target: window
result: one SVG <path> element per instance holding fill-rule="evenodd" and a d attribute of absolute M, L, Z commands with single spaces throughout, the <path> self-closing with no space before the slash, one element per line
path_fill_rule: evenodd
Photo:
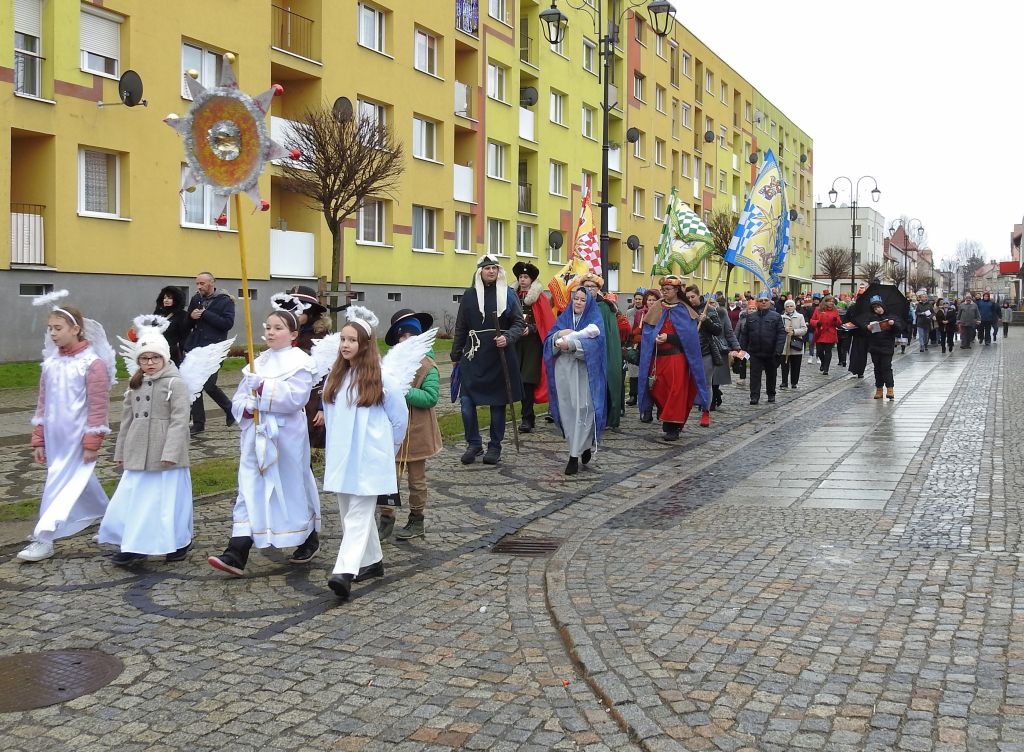
<path fill-rule="evenodd" d="M 744 118 L 746 122 L 752 122 L 752 110 L 750 102 L 744 102 Z"/>
<path fill-rule="evenodd" d="M 665 111 L 666 90 L 659 85 L 656 85 L 655 92 L 655 106 L 657 111 L 664 113 Z"/>
<path fill-rule="evenodd" d="M 368 199 L 363 201 L 358 212 L 357 241 L 362 243 L 385 244 L 385 206 L 383 201 L 375 199 Z"/>
<path fill-rule="evenodd" d="M 681 152 L 680 157 L 680 172 L 681 176 L 686 178 L 690 177 L 690 155 L 685 152 Z"/>
<path fill-rule="evenodd" d="M 581 193 L 593 193 L 593 184 L 594 174 L 587 171 L 583 170 L 581 174 Z"/>
<path fill-rule="evenodd" d="M 414 205 L 412 215 L 412 249 L 417 250 L 425 250 L 432 251 L 436 250 L 435 236 L 436 216 L 436 209 Z"/>
<path fill-rule="evenodd" d="M 387 301 L 400 302 L 402 299 L 402 292 L 387 292 Z"/>
<path fill-rule="evenodd" d="M 773 121 L 771 121 L 770 126 L 770 134 L 773 139 L 776 137 L 777 124 Z"/>
<path fill-rule="evenodd" d="M 564 121 L 565 95 L 552 89 L 550 93 L 550 120 L 555 123 L 564 125 Z"/>
<path fill-rule="evenodd" d="M 671 104 L 671 133 L 673 138 L 678 138 L 679 136 L 678 128 L 679 124 L 678 116 L 679 110 L 679 100 L 673 97 Z"/>
<path fill-rule="evenodd" d="M 723 125 L 719 129 L 719 137 L 718 139 L 719 147 L 724 149 L 727 148 L 727 127 Z"/>
<path fill-rule="evenodd" d="M 713 73 L 710 71 L 705 71 L 705 87 L 708 93 L 713 93 L 714 77 Z"/>
<path fill-rule="evenodd" d="M 14 0 L 14 76 L 15 92 L 36 97 L 41 97 L 42 51 L 41 41 L 42 29 L 42 0 Z"/>
<path fill-rule="evenodd" d="M 664 59 L 664 37 L 657 35 L 655 39 L 656 45 L 656 54 L 660 57 Z"/>
<path fill-rule="evenodd" d="M 196 70 L 200 74 L 196 80 L 206 88 L 211 88 L 219 84 L 222 65 L 222 54 L 197 45 L 183 42 L 182 47 L 182 73 L 181 94 L 182 98 L 191 100 L 192 96 L 186 84 L 186 77 L 189 70 Z"/>
<path fill-rule="evenodd" d="M 862 225 L 858 224 L 853 225 L 853 231 L 852 233 L 853 237 L 858 238 L 862 237 Z M 911 242 L 908 247 L 913 244 Z M 913 251 L 913 249 L 910 250 Z"/>
<path fill-rule="evenodd" d="M 709 132 L 714 132 L 714 122 L 712 118 L 705 115 L 704 128 L 705 133 L 711 131 Z"/>
<path fill-rule="evenodd" d="M 640 246 L 632 252 L 632 271 L 638 273 L 643 272 L 642 264 L 643 250 L 643 246 Z"/>
<path fill-rule="evenodd" d="M 644 96 L 644 87 L 645 77 L 639 73 L 634 73 L 633 90 L 633 94 L 634 98 L 640 101 L 645 101 Z"/>
<path fill-rule="evenodd" d="M 357 112 L 360 119 L 368 120 L 382 127 L 387 126 L 386 109 L 384 105 L 364 99 L 357 99 Z"/>
<path fill-rule="evenodd" d="M 679 51 L 678 46 L 674 41 L 670 41 L 670 48 L 669 63 L 670 83 L 674 86 L 678 87 L 679 83 Z"/>
<path fill-rule="evenodd" d="M 661 139 L 655 138 L 655 148 L 654 153 L 655 163 L 660 166 L 664 166 L 665 162 L 665 142 Z"/>
<path fill-rule="evenodd" d="M 645 43 L 645 24 L 641 16 L 637 15 L 634 15 L 634 26 L 635 40 L 642 45 L 646 46 Z"/>
<path fill-rule="evenodd" d="M 359 19 L 358 30 L 358 43 L 362 46 L 386 54 L 386 17 L 385 12 L 369 4 L 360 2 L 358 6 L 358 15 Z"/>
<path fill-rule="evenodd" d="M 418 70 L 433 75 L 437 75 L 437 39 L 433 35 L 421 30 L 416 30 L 414 37 L 414 67 Z"/>
<path fill-rule="evenodd" d="M 564 35 L 561 40 L 554 44 L 550 44 L 550 48 L 552 52 L 562 57 L 566 57 L 564 50 Z"/>
<path fill-rule="evenodd" d="M 727 103 L 728 99 L 728 85 L 724 82 L 720 82 L 720 99 L 723 103 Z"/>
<path fill-rule="evenodd" d="M 634 151 L 634 157 L 640 159 L 645 159 L 645 134 L 640 130 L 637 141 L 633 143 Z"/>
<path fill-rule="evenodd" d="M 119 76 L 120 34 L 122 18 L 112 13 L 82 5 L 80 17 L 80 29 L 81 69 L 84 71 L 115 78 Z"/>
<path fill-rule="evenodd" d="M 719 173 L 718 185 L 718 189 L 720 193 L 726 193 L 726 175 L 725 171 L 720 170 Z"/>
<path fill-rule="evenodd" d="M 487 218 L 487 252 L 493 255 L 500 256 L 504 255 L 507 221 L 493 218 Z"/>
<path fill-rule="evenodd" d="M 688 78 L 692 78 L 691 69 L 691 55 L 687 52 L 683 50 L 681 60 L 681 68 L 683 75 Z"/>
<path fill-rule="evenodd" d="M 495 63 L 489 63 L 487 71 L 487 96 L 498 101 L 506 102 L 506 78 L 507 72 L 505 68 Z"/>
<path fill-rule="evenodd" d="M 463 213 L 455 213 L 455 251 L 462 253 L 472 253 L 472 215 Z"/>
<path fill-rule="evenodd" d="M 548 262 L 552 264 L 561 264 L 561 247 L 556 248 L 550 244 L 551 238 L 556 235 L 562 237 L 560 230 L 550 229 L 548 235 Z"/>
<path fill-rule="evenodd" d="M 691 113 L 691 107 L 689 103 L 681 102 L 680 107 L 680 120 L 683 127 L 690 129 L 692 128 Z"/>
<path fill-rule="evenodd" d="M 644 190 L 640 188 L 633 188 L 633 215 L 639 217 L 643 217 L 644 194 Z"/>
<path fill-rule="evenodd" d="M 258 299 L 258 290 L 254 288 L 247 288 L 245 291 L 250 301 L 254 301 Z M 243 297 L 243 288 L 237 288 L 237 296 L 239 299 Z"/>
<path fill-rule="evenodd" d="M 517 225 L 517 254 L 521 256 L 534 256 L 534 226 L 521 223 Z"/>
<path fill-rule="evenodd" d="M 210 186 L 203 184 L 198 184 L 193 192 L 181 192 L 181 202 L 180 222 L 182 226 L 218 228 L 213 211 L 215 194 Z M 230 227 L 231 211 L 230 201 L 225 211 Z M 188 169 L 187 165 L 182 165 L 182 174 L 183 178 Z"/>
<path fill-rule="evenodd" d="M 585 70 L 591 73 L 596 73 L 596 46 L 588 40 L 584 39 L 583 42 L 583 66 Z"/>
<path fill-rule="evenodd" d="M 704 181 L 705 187 L 712 188 L 714 187 L 714 172 L 712 164 L 705 164 L 704 169 Z"/>
<path fill-rule="evenodd" d="M 594 120 L 596 111 L 592 108 L 586 105 L 582 105 L 582 134 L 587 138 L 594 139 Z"/>
<path fill-rule="evenodd" d="M 103 151 L 79 148 L 79 193 L 78 210 L 80 214 L 119 217 L 120 185 L 120 158 L 118 154 Z"/>
<path fill-rule="evenodd" d="M 664 217 L 664 200 L 665 198 L 663 194 L 655 192 L 653 195 L 653 217 L 658 220 L 662 220 Z"/>
<path fill-rule="evenodd" d="M 19 284 L 19 296 L 28 297 L 26 296 L 36 297 L 42 295 L 51 293 L 53 290 L 53 283 L 29 283 L 27 284 Z"/>
<path fill-rule="evenodd" d="M 561 163 L 552 160 L 550 163 L 549 178 L 549 189 L 550 193 L 561 196 L 565 196 L 565 165 Z"/>
<path fill-rule="evenodd" d="M 490 16 L 506 24 L 508 20 L 506 0 L 488 0 L 488 12 Z"/>
<path fill-rule="evenodd" d="M 505 145 L 492 141 L 488 141 L 487 152 L 487 175 L 493 178 L 506 179 L 506 149 Z"/>
<path fill-rule="evenodd" d="M 413 155 L 418 158 L 430 160 L 436 160 L 436 124 L 432 121 L 417 117 L 413 117 Z"/>

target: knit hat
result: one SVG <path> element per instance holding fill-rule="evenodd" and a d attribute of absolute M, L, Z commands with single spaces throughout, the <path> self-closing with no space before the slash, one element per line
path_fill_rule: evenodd
<path fill-rule="evenodd" d="M 396 345 L 404 333 L 419 334 L 430 329 L 433 324 L 433 317 L 427 313 L 418 313 L 410 309 L 401 309 L 391 317 L 391 325 L 384 338 L 386 344 L 390 346 Z"/>
<path fill-rule="evenodd" d="M 164 336 L 154 329 L 150 329 L 145 331 L 141 338 L 135 344 L 136 362 L 138 361 L 138 357 L 145 353 L 148 353 L 160 355 L 164 360 L 165 364 L 171 362 L 169 347 L 168 343 Z"/>
<path fill-rule="evenodd" d="M 878 295 L 873 295 L 869 301 L 869 305 L 872 306 L 879 305 L 884 307 L 884 302 L 882 298 Z"/>

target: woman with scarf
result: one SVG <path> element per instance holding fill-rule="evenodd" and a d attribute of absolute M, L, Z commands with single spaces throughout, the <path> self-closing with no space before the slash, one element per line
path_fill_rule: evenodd
<path fill-rule="evenodd" d="M 605 396 L 607 389 L 605 327 L 595 299 L 585 288 L 577 288 L 572 294 L 571 305 L 561 313 L 545 339 L 544 348 L 544 361 L 549 393 L 549 411 L 568 443 L 569 459 L 565 469 L 566 476 L 578 473 L 580 461 L 587 465 L 606 425 L 607 411 Z"/>
<path fill-rule="evenodd" d="M 185 307 L 185 296 L 180 288 L 173 286 L 166 286 L 160 292 L 156 300 L 154 314 L 168 318 L 169 324 L 163 335 L 169 346 L 170 359 L 176 365 L 180 365 L 184 356 L 182 349 L 182 345 L 189 329 L 189 321 Z"/>

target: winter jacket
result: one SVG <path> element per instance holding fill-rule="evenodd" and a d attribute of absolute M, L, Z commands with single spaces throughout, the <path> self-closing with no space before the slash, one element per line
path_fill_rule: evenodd
<path fill-rule="evenodd" d="M 973 327 L 977 326 L 980 321 L 980 315 L 978 305 L 973 302 L 965 302 L 960 304 L 956 319 L 957 323 L 963 326 Z"/>
<path fill-rule="evenodd" d="M 162 288 L 156 300 L 154 314 L 163 316 L 168 319 L 168 328 L 162 333 L 168 343 L 171 359 L 176 365 L 180 365 L 184 355 L 182 346 L 190 328 L 190 321 L 185 309 L 185 297 L 180 288 L 172 286 Z M 170 297 L 173 302 L 172 306 L 166 307 L 162 304 L 165 296 Z"/>
<path fill-rule="evenodd" d="M 930 331 L 934 322 L 934 304 L 930 301 L 927 302 L 919 301 L 915 310 L 915 326 L 920 329 L 925 329 Z"/>
<path fill-rule="evenodd" d="M 976 302 L 976 303 L 981 321 L 990 323 L 999 320 L 998 309 L 995 303 L 991 300 L 982 299 Z"/>
<path fill-rule="evenodd" d="M 810 325 L 814 331 L 814 340 L 816 344 L 836 344 L 838 340 L 838 330 L 842 325 L 842 320 L 839 312 L 836 308 L 828 309 L 819 306 L 812 317 Z"/>
<path fill-rule="evenodd" d="M 396 460 L 416 461 L 436 456 L 442 449 L 442 441 L 435 409 L 440 395 L 440 385 L 437 367 L 431 352 L 428 357 L 424 357 L 406 396 L 406 403 L 409 409 L 409 417 L 407 433 L 402 446 L 397 455 Z"/>
<path fill-rule="evenodd" d="M 782 318 L 776 311 L 769 309 L 765 311 L 758 310 L 746 316 L 740 339 L 741 347 L 752 355 L 762 357 L 781 355 L 785 346 L 786 333 Z"/>
<path fill-rule="evenodd" d="M 156 471 L 167 469 L 160 465 L 162 461 L 174 462 L 174 467 L 189 467 L 189 418 L 191 401 L 186 385 L 174 364 L 169 364 L 157 374 L 144 377 L 139 389 L 127 389 L 124 398 L 122 418 L 115 446 L 114 460 L 123 463 L 125 470 Z"/>
<path fill-rule="evenodd" d="M 790 314 L 784 313 L 782 316 L 784 328 L 788 325 L 792 332 L 792 336 L 790 342 L 789 354 L 801 354 L 803 351 L 802 345 L 799 349 L 793 346 L 793 341 L 802 339 L 807 335 L 808 328 L 802 313 L 798 312 Z"/>
<path fill-rule="evenodd" d="M 896 337 L 905 330 L 906 325 L 899 316 L 885 312 L 880 315 L 873 312 L 868 322 L 879 322 L 892 321 L 892 325 L 875 333 L 866 328 L 865 333 L 867 337 L 867 351 L 872 354 L 883 355 L 892 355 L 895 348 Z"/>
<path fill-rule="evenodd" d="M 229 332 L 233 327 L 235 314 L 235 301 L 229 294 L 216 288 L 208 299 L 197 293 L 190 302 L 187 310 L 190 330 L 183 346 L 184 352 L 203 346 L 226 340 Z M 191 319 L 191 312 L 198 308 L 203 309 L 203 313 L 199 319 Z"/>
<path fill-rule="evenodd" d="M 701 352 L 702 356 L 711 356 L 716 364 L 721 361 L 721 351 L 714 339 L 723 333 L 724 328 L 721 322 L 721 309 L 710 308 L 705 303 L 698 312 L 705 314 L 706 318 L 703 323 L 699 325 L 699 333 Z"/>

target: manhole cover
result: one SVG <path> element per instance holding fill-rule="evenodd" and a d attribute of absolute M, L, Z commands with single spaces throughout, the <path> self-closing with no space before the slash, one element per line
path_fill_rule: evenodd
<path fill-rule="evenodd" d="M 556 551 L 563 541 L 556 538 L 528 537 L 516 537 L 508 536 L 497 542 L 490 551 L 494 553 L 499 553 L 522 556 L 546 556 Z"/>
<path fill-rule="evenodd" d="M 107 685 L 122 672 L 124 667 L 121 661 L 115 657 L 96 650 L 63 650 L 32 653 L 23 653 L 0 657 L 0 712 L 12 712 L 36 709 L 67 701 L 93 692 Z"/>

